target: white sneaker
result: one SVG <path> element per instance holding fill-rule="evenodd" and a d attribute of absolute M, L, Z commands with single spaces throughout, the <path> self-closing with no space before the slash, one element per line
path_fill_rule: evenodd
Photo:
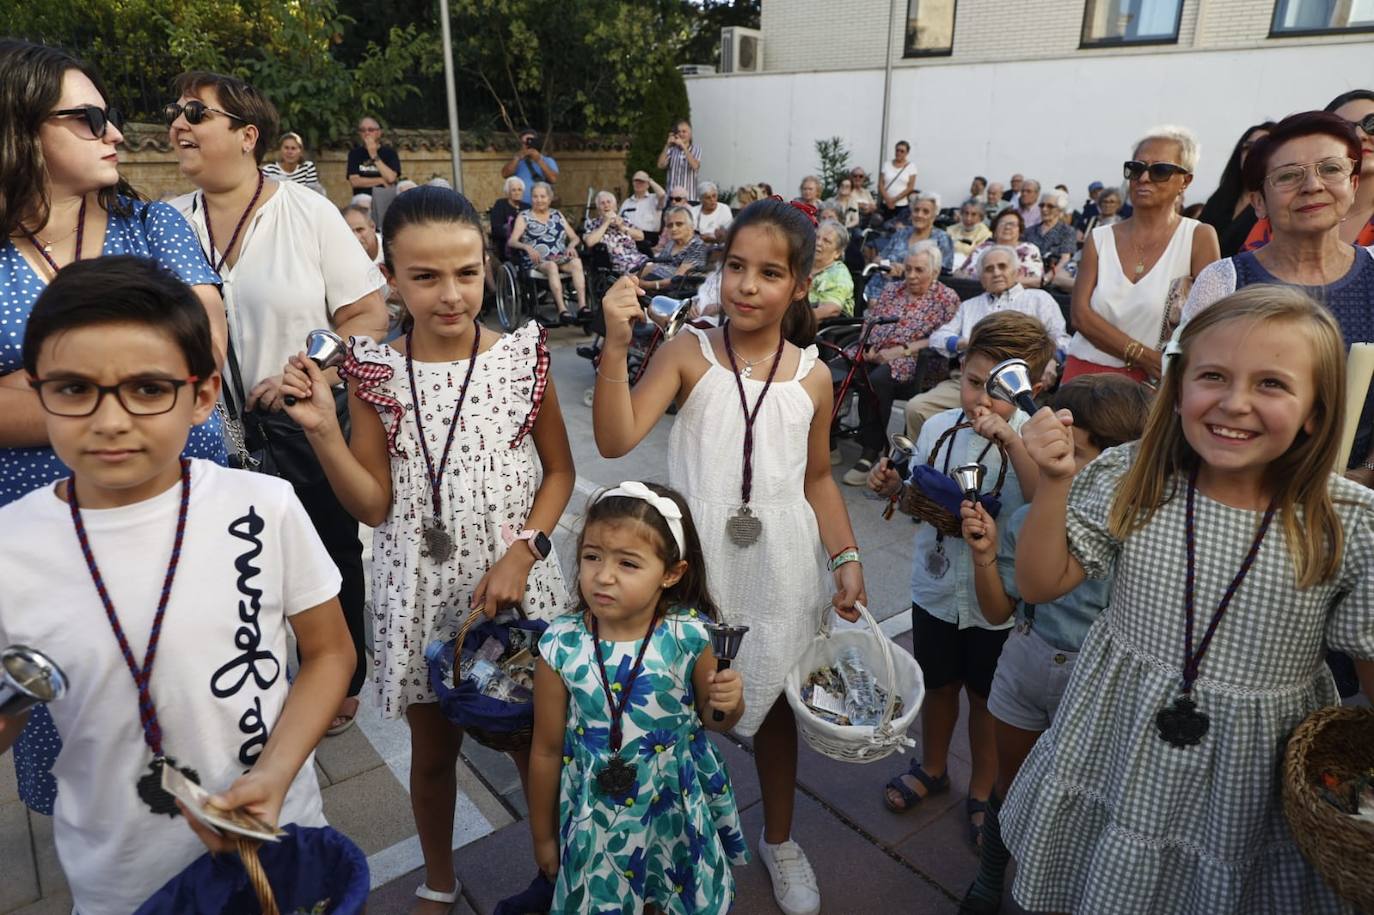
<path fill-rule="evenodd" d="M 814 872 L 805 855 L 796 842 L 791 840 L 775 845 L 768 844 L 761 835 L 759 845 L 759 855 L 769 873 L 776 903 L 786 915 L 817 915 L 820 911 L 820 896 Z"/>

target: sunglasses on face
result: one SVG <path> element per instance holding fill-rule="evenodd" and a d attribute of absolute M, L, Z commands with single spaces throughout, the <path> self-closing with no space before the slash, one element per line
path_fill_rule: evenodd
<path fill-rule="evenodd" d="M 1350 122 L 1361 129 L 1367 136 L 1374 137 L 1374 111 L 1357 121 Z"/>
<path fill-rule="evenodd" d="M 673 196 L 669 198 L 671 202 L 685 202 L 687 198 L 682 196 Z"/>
<path fill-rule="evenodd" d="M 1140 180 L 1143 175 L 1148 173 L 1150 180 L 1157 183 L 1167 181 L 1176 174 L 1191 174 L 1188 170 L 1172 163 L 1163 162 L 1147 164 L 1137 160 L 1131 160 L 1123 163 L 1123 175 L 1126 179 L 1135 181 Z"/>
<path fill-rule="evenodd" d="M 50 118 L 71 118 L 82 117 L 91 134 L 91 139 L 100 139 L 104 137 L 109 126 L 113 126 L 118 130 L 122 130 L 124 123 L 124 117 L 114 106 L 103 109 L 93 105 L 87 105 L 56 110 L 49 115 Z"/>
<path fill-rule="evenodd" d="M 207 112 L 219 114 L 244 124 L 249 123 L 241 117 L 220 109 L 211 107 L 197 99 L 191 99 L 184 103 L 174 102 L 167 104 L 163 109 L 164 120 L 169 126 L 183 115 L 188 123 L 192 125 L 198 125 L 205 119 Z"/>

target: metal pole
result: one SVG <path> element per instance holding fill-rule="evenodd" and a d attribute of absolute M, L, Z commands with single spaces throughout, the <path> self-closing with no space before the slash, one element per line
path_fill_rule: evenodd
<path fill-rule="evenodd" d="M 461 193 L 463 189 L 459 125 L 457 109 L 448 0 L 439 0 L 441 30 L 444 56 L 446 93 L 447 100 L 454 188 Z"/>
<path fill-rule="evenodd" d="M 889 7 L 889 17 L 886 43 L 884 47 L 885 54 L 884 81 L 881 124 L 881 136 L 878 167 L 875 177 L 879 184 L 882 180 L 882 170 L 888 145 L 889 118 L 892 72 L 892 45 L 898 0 L 891 0 Z"/>

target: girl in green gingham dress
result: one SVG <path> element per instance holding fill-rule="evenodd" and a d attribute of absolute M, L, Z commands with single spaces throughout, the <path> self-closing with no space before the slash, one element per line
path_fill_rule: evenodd
<path fill-rule="evenodd" d="M 1326 471 L 1335 463 L 1342 397 L 1341 335 L 1328 315 L 1298 291 L 1259 285 L 1219 303 L 1190 322 L 1165 358 L 1167 370 L 1142 441 L 1108 450 L 1069 483 L 1057 475 L 1068 432 L 1063 418 L 1042 409 L 1022 433 L 1043 474 L 1018 547 L 1017 574 L 1025 599 L 1040 602 L 1076 579 L 1114 577 L 1111 603 L 1089 632 L 1057 716 L 1019 772 L 1000 815 L 1005 842 L 1018 862 L 1014 896 L 1027 910 L 1060 912 L 1306 915 L 1349 912 L 1296 848 L 1280 803 L 1286 737 L 1311 711 L 1340 702 L 1323 657 L 1327 646 L 1355 656 L 1368 696 L 1374 689 L 1374 564 L 1374 492 Z M 1210 723 L 1198 743 L 1179 747 L 1166 741 L 1155 717 L 1181 697 L 1185 650 L 1185 596 L 1190 497 L 1195 563 L 1193 652 L 1261 530 L 1267 503 L 1274 516 L 1199 665 L 1191 696 Z M 1149 482 L 1160 483 L 1158 502 L 1150 505 Z"/>
<path fill-rule="evenodd" d="M 743 709 L 742 684 L 735 670 L 717 671 L 707 624 L 715 611 L 705 590 L 700 548 L 682 499 L 663 487 L 624 482 L 590 506 L 579 546 L 579 609 L 556 619 L 541 638 L 535 688 L 536 720 L 531 762 L 531 821 L 537 862 L 556 882 L 552 911 L 563 913 L 637 913 L 648 910 L 683 915 L 727 913 L 735 897 L 731 866 L 748 860 L 735 802 L 723 759 L 704 731 L 732 728 Z M 633 778 L 612 788 L 601 777 L 616 756 L 628 763 Z M 614 715 L 608 692 L 624 713 Z M 621 733 L 618 751 L 615 742 L 617 717 Z M 718 722 L 711 712 L 726 712 Z"/>

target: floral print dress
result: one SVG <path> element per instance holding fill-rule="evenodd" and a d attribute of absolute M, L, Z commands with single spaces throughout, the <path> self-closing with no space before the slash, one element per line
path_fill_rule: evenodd
<path fill-rule="evenodd" d="M 693 609 L 672 611 L 656 624 L 625 708 L 621 756 L 636 768 L 636 784 L 624 795 L 608 796 L 598 791 L 594 775 L 609 759 L 610 714 L 589 629 L 581 612 L 565 614 L 552 622 L 538 644 L 541 657 L 562 679 L 569 693 L 559 800 L 560 865 L 552 911 L 563 913 L 639 913 L 648 903 L 675 915 L 725 913 L 731 908 L 735 890 L 731 866 L 747 863 L 747 852 L 725 763 L 700 722 L 691 678 L 695 663 L 710 643 L 705 621 Z M 625 688 L 641 643 L 601 641 L 607 679 L 616 694 Z"/>

